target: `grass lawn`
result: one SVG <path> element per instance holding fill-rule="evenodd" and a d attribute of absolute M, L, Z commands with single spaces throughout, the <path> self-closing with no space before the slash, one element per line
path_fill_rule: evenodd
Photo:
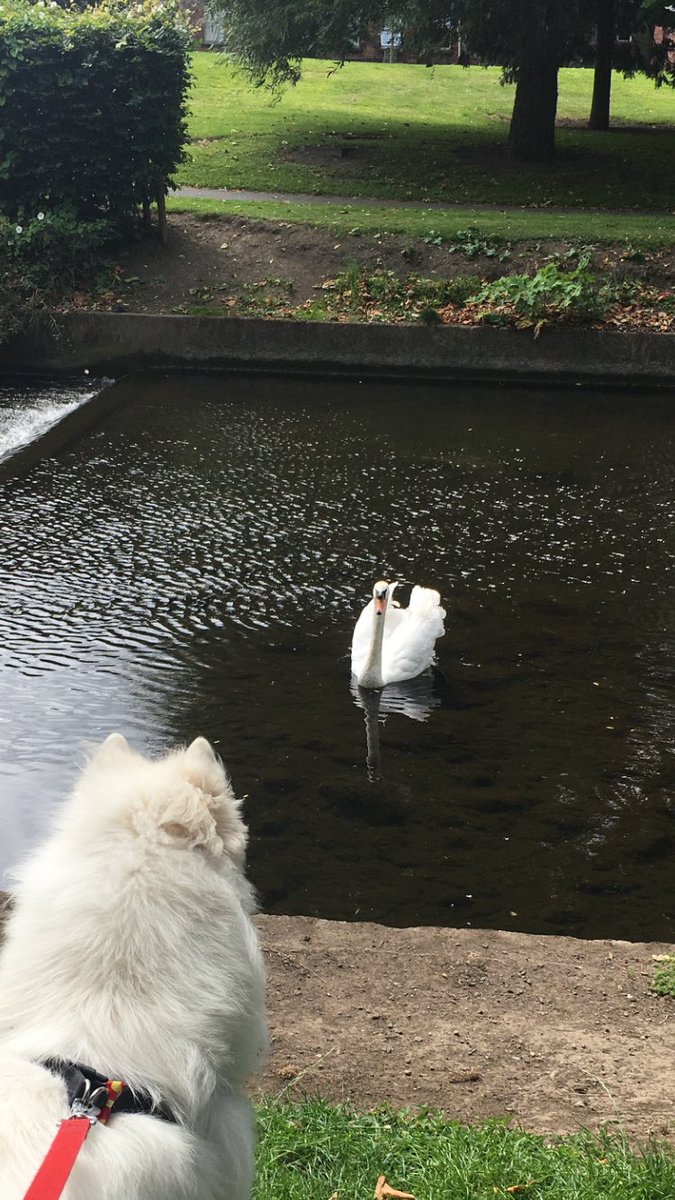
<path fill-rule="evenodd" d="M 387 209 L 352 204 L 336 206 L 269 201 L 216 201 L 204 199 L 170 198 L 166 202 L 169 211 L 207 215 L 236 216 L 293 224 L 306 224 L 331 230 L 337 238 L 355 231 L 362 234 L 389 233 L 416 239 L 434 234 L 449 242 L 466 227 L 477 227 L 482 234 L 499 237 L 515 242 L 551 239 L 582 243 L 611 244 L 619 242 L 645 249 L 672 248 L 675 238 L 672 221 L 656 215 L 587 213 L 580 211 L 561 212 L 505 210 L 487 211 L 465 207 L 441 211 L 422 208 Z"/>
<path fill-rule="evenodd" d="M 671 1200 L 675 1193 L 675 1157 L 670 1148 L 654 1146 L 636 1153 L 618 1132 L 596 1138 L 586 1132 L 556 1140 L 528 1134 L 496 1121 L 473 1127 L 463 1127 L 436 1113 L 384 1112 L 357 1114 L 348 1108 L 333 1108 L 318 1100 L 300 1104 L 263 1101 L 258 1109 L 260 1139 L 254 1200 L 372 1200 L 379 1176 L 385 1176 L 390 1187 L 415 1195 L 416 1200 L 496 1200 L 520 1196 L 532 1200 L 660 1200 Z"/>
<path fill-rule="evenodd" d="M 554 166 L 516 164 L 507 157 L 506 139 L 514 92 L 499 85 L 499 69 L 351 63 L 329 76 L 329 63 L 308 60 L 300 85 L 286 90 L 276 102 L 266 91 L 256 90 L 217 53 L 201 51 L 194 56 L 194 87 L 191 98 L 190 157 L 177 176 L 181 184 L 284 192 L 445 201 L 449 203 L 640 210 L 673 215 L 675 95 L 670 88 L 655 89 L 649 80 L 614 78 L 613 120 L 628 126 L 604 134 L 566 126 L 558 130 L 558 158 Z M 563 121 L 586 121 L 590 105 L 592 71 L 581 69 L 561 70 L 559 117 Z"/>

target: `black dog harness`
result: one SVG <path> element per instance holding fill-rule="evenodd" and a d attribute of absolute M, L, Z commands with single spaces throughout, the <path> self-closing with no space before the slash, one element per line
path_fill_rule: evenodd
<path fill-rule="evenodd" d="M 148 1092 L 133 1090 L 122 1081 L 112 1081 L 85 1065 L 67 1060 L 47 1059 L 41 1063 L 49 1072 L 62 1078 L 66 1085 L 69 1105 L 79 1104 L 86 1107 L 93 1106 L 108 1109 L 108 1115 L 116 1115 L 122 1113 L 144 1114 L 153 1115 L 170 1122 L 176 1122 L 176 1118 L 169 1106 L 164 1103 L 156 1105 Z"/>

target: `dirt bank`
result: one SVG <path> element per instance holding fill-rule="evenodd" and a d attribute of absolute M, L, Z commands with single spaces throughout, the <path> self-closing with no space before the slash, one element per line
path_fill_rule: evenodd
<path fill-rule="evenodd" d="M 511 245 L 467 230 L 455 243 L 435 241 L 432 230 L 427 239 L 399 234 L 358 232 L 337 235 L 329 229 L 237 217 L 172 213 L 168 247 L 152 236 L 114 251 L 107 267 L 91 290 L 79 290 L 63 304 L 66 309 L 204 315 L 285 316 L 326 296 L 325 286 L 342 273 L 358 268 L 396 278 L 418 276 L 436 281 L 470 277 L 489 280 L 520 272 L 533 272 L 553 259 L 574 268 L 576 248 L 572 242 L 545 240 Z M 662 332 L 672 327 L 672 289 L 675 278 L 675 257 L 671 248 L 642 253 L 628 246 L 602 247 L 590 247 L 593 270 L 601 277 L 646 293 L 658 290 L 663 311 L 658 318 L 635 300 L 614 321 L 621 328 L 653 328 Z M 349 309 L 348 318 L 382 320 L 384 315 Z M 409 319 L 408 305 L 402 303 L 400 312 L 387 309 L 387 320 Z"/>
<path fill-rule="evenodd" d="M 532 1132 L 567 1132 L 615 1121 L 641 1142 L 653 1136 L 675 1140 L 673 1097 L 675 1093 L 675 1002 L 649 993 L 655 957 L 670 949 L 662 944 L 580 940 L 492 931 L 421 928 L 403 930 L 298 917 L 258 917 L 267 970 L 271 1051 L 268 1066 L 258 1086 L 269 1093 L 317 1094 L 365 1108 L 381 1104 L 439 1107 L 465 1123 L 506 1115 Z M 0 931 L 4 906 L 0 892 Z"/>
<path fill-rule="evenodd" d="M 422 928 L 404 930 L 303 918 L 261 917 L 259 921 L 268 972 L 272 1052 L 262 1088 L 275 1095 L 288 1086 L 366 1107 L 378 1104 L 438 1106 L 467 1123 L 506 1114 L 532 1131 L 565 1132 L 617 1121 L 639 1140 L 653 1135 L 675 1139 L 673 1099 L 675 1092 L 675 1004 L 648 992 L 655 957 L 668 948 L 660 945 L 536 936 L 504 932 Z"/>

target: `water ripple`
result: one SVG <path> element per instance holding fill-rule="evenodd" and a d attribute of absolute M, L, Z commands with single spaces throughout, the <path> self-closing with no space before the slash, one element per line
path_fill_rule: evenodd
<path fill-rule="evenodd" d="M 674 424 L 666 401 L 579 396 L 290 381 L 175 377 L 138 381 L 132 401 L 66 451 L 0 491 L 0 724 L 7 749 L 0 779 L 8 836 L 8 860 L 37 834 L 40 810 L 69 782 L 80 741 L 121 725 L 148 750 L 201 730 L 221 745 L 239 789 L 252 794 L 252 869 L 268 909 L 401 921 L 481 923 L 567 932 L 667 935 L 659 897 L 665 886 L 673 817 L 667 801 L 673 750 L 673 604 Z M 365 778 L 363 718 L 349 692 L 348 648 L 353 621 L 375 578 L 384 574 L 439 587 L 449 610 L 448 632 L 439 649 L 442 685 L 422 712 L 408 699 L 390 705 L 378 736 L 383 776 L 378 784 Z"/>

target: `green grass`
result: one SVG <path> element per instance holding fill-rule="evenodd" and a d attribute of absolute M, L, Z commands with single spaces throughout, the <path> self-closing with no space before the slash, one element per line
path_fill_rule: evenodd
<path fill-rule="evenodd" d="M 391 1187 L 413 1194 L 419 1200 L 507 1200 L 512 1196 L 538 1200 L 671 1200 L 675 1194 L 675 1158 L 670 1147 L 652 1145 L 640 1152 L 633 1151 L 620 1132 L 602 1134 L 597 1138 L 586 1132 L 552 1141 L 494 1121 L 475 1127 L 464 1127 L 435 1112 L 418 1113 L 383 1111 L 362 1114 L 315 1100 L 299 1104 L 265 1100 L 258 1107 L 260 1144 L 254 1200 L 372 1200 L 378 1177 L 383 1174 Z"/>
<path fill-rule="evenodd" d="M 661 995 L 668 996 L 675 998 L 675 954 L 664 958 L 655 972 L 652 984 L 652 990 Z"/>
<path fill-rule="evenodd" d="M 671 89 L 656 90 L 648 80 L 614 78 L 613 119 L 641 127 L 603 133 L 561 127 L 558 133 L 559 156 L 554 167 L 513 163 L 505 147 L 514 89 L 500 87 L 498 69 L 446 67 L 352 63 L 328 76 L 329 64 L 308 60 L 301 83 L 274 101 L 268 92 L 256 90 L 217 53 L 196 53 L 189 134 L 203 143 L 190 146 L 190 159 L 180 170 L 179 183 L 201 186 L 368 197 L 446 201 L 450 203 L 542 206 L 659 211 L 672 215 L 675 174 L 672 140 L 675 123 L 675 99 Z M 589 111 L 593 73 L 581 68 L 561 71 L 559 116 L 565 120 L 585 120 Z M 650 130 L 649 124 L 670 126 Z"/>
<path fill-rule="evenodd" d="M 511 241 L 533 241 L 548 239 L 604 244 L 626 242 L 642 249 L 672 247 L 674 238 L 672 225 L 661 217 L 638 214 L 562 213 L 542 211 L 479 211 L 467 207 L 443 211 L 420 208 L 402 209 L 381 209 L 365 205 L 348 205 L 334 206 L 267 201 L 248 202 L 174 198 L 169 197 L 167 207 L 170 211 L 199 213 L 204 219 L 219 215 L 310 225 L 329 229 L 337 236 L 343 236 L 355 230 L 365 235 L 387 233 L 422 239 L 432 231 L 447 241 L 452 241 L 461 230 L 474 225 L 487 236 L 498 236 Z"/>

